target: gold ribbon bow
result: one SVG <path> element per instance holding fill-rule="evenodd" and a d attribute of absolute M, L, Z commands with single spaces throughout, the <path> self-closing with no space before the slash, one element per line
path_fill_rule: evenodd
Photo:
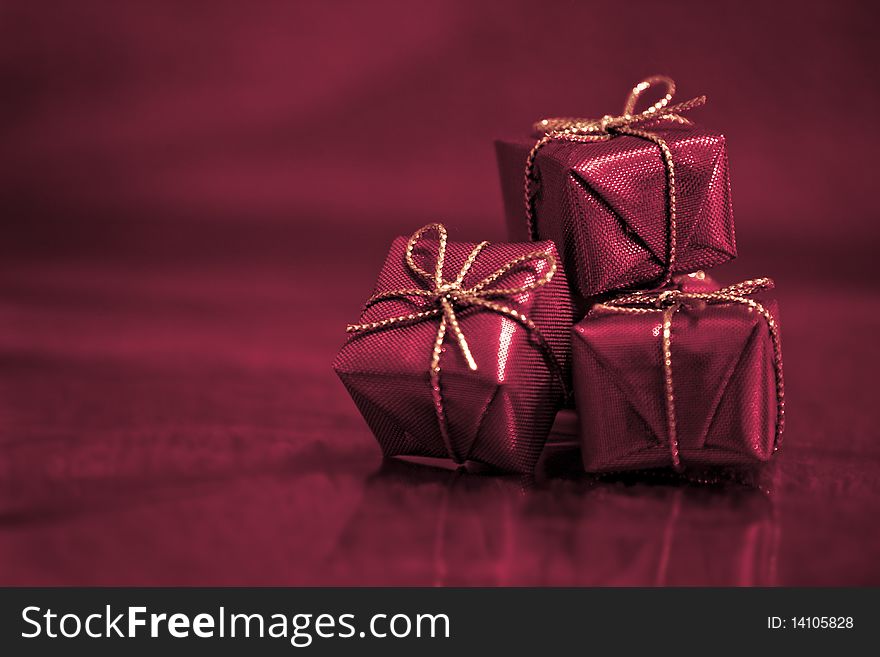
<path fill-rule="evenodd" d="M 656 144 L 660 150 L 666 172 L 667 186 L 667 255 L 663 278 L 657 286 L 662 287 L 669 283 L 674 273 L 677 239 L 675 169 L 671 152 L 665 140 L 656 134 L 633 127 L 642 122 L 657 119 L 671 120 L 681 123 L 691 123 L 680 114 L 706 103 L 706 96 L 696 97 L 684 102 L 670 105 L 675 92 L 675 82 L 667 76 L 657 75 L 641 81 L 632 89 L 625 102 L 623 114 L 618 116 L 607 115 L 599 119 L 565 117 L 544 119 L 534 124 L 533 129 L 540 137 L 528 155 L 525 168 L 524 189 L 527 222 L 530 238 L 537 241 L 538 233 L 534 200 L 536 176 L 534 170 L 538 151 L 553 140 L 580 142 L 603 141 L 618 135 L 627 135 L 647 140 Z M 635 108 L 641 94 L 656 84 L 663 84 L 667 88 L 664 97 L 643 111 L 635 114 Z"/>
<path fill-rule="evenodd" d="M 471 371 L 478 369 L 456 315 L 456 308 L 480 307 L 505 316 L 528 328 L 536 337 L 565 390 L 561 372 L 552 351 L 535 323 L 521 312 L 507 304 L 492 299 L 510 297 L 534 290 L 548 283 L 557 271 L 557 260 L 552 254 L 537 250 L 509 260 L 491 274 L 472 286 L 464 287 L 463 281 L 472 266 L 489 242 L 484 241 L 476 245 L 468 256 L 454 280 L 444 280 L 443 273 L 447 244 L 447 230 L 442 224 L 433 223 L 422 227 L 411 236 L 405 249 L 405 261 L 410 270 L 427 284 L 425 288 L 397 289 L 376 294 L 366 302 L 364 310 L 381 301 L 396 298 L 425 297 L 430 305 L 425 309 L 372 322 L 347 325 L 347 332 L 354 333 L 378 330 L 440 317 L 440 321 L 434 342 L 430 370 L 430 379 L 435 409 L 442 437 L 449 456 L 458 464 L 466 460 L 457 453 L 448 434 L 440 385 L 440 359 L 447 330 L 452 332 Z M 515 287 L 490 287 L 517 266 L 529 262 L 544 262 L 548 268 L 531 282 Z M 413 252 L 425 233 L 434 231 L 438 234 L 438 251 L 433 273 L 429 273 L 414 261 Z"/>
<path fill-rule="evenodd" d="M 767 322 L 773 348 L 777 406 L 777 416 L 774 439 L 774 452 L 780 447 L 784 428 L 784 386 L 781 348 L 778 325 L 771 313 L 758 301 L 749 297 L 757 292 L 773 289 L 775 283 L 767 277 L 743 281 L 712 292 L 688 292 L 675 288 L 656 291 L 646 291 L 627 294 L 593 306 L 591 313 L 609 312 L 639 314 L 657 312 L 662 313 L 661 338 L 661 350 L 664 379 L 665 405 L 670 453 L 675 470 L 682 470 L 679 451 L 672 369 L 672 316 L 684 305 L 689 303 L 722 304 L 734 303 L 744 305 L 760 314 Z"/>

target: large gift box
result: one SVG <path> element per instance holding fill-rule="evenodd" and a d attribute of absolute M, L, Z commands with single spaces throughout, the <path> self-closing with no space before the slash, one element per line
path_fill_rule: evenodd
<path fill-rule="evenodd" d="M 613 291 L 663 284 L 675 274 L 715 266 L 736 256 L 725 137 L 691 122 L 681 114 L 706 100 L 702 97 L 671 106 L 674 83 L 661 75 L 635 86 L 621 116 L 598 119 L 547 119 L 534 124 L 534 136 L 495 142 L 510 239 L 548 239 L 556 242 L 573 287 L 584 299 Z M 667 95 L 642 113 L 634 110 L 640 94 L 657 82 L 667 84 Z"/>
<path fill-rule="evenodd" d="M 768 460 L 778 446 L 783 427 L 783 393 L 782 364 L 775 301 L 756 298 L 754 294 L 773 286 L 769 279 L 757 279 L 713 291 L 674 288 L 629 294 L 593 307 L 585 319 L 573 327 L 573 365 L 574 393 L 579 417 L 582 458 L 587 472 L 617 471 L 663 467 L 752 465 Z"/>
<path fill-rule="evenodd" d="M 434 223 L 417 231 L 412 237 L 394 240 L 374 291 L 357 324 L 348 326 L 350 336 L 334 362 L 334 367 L 377 439 L 384 454 L 450 458 L 459 463 L 473 461 L 511 472 L 532 473 L 565 392 L 570 353 L 570 329 L 574 319 L 569 289 L 553 242 L 481 244 L 449 242 L 444 227 Z"/>

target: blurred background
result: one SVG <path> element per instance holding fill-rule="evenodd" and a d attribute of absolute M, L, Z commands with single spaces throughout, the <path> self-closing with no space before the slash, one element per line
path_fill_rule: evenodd
<path fill-rule="evenodd" d="M 870 249 L 880 233 L 873 194 L 878 138 L 867 124 L 880 99 L 876 77 L 876 9 L 871 2 L 630 2 L 617 6 L 594 2 L 257 2 L 11 2 L 0 8 L 0 75 L 5 93 L 0 113 L 4 147 L 2 179 L 8 255 L 102 252 L 135 244 L 138 251 L 162 258 L 180 250 L 226 258 L 255 250 L 286 258 L 319 224 L 334 224 L 343 245 L 358 244 L 353 235 L 406 233 L 430 219 L 441 218 L 469 236 L 500 237 L 500 200 L 492 138 L 525 132 L 536 118 L 551 115 L 599 116 L 618 112 L 633 82 L 653 73 L 666 73 L 678 81 L 678 101 L 706 93 L 710 102 L 691 117 L 726 133 L 729 140 L 737 225 L 742 252 L 771 242 L 780 257 L 794 257 L 812 245 L 853 254 Z"/>
<path fill-rule="evenodd" d="M 727 134 L 740 259 L 718 271 L 720 281 L 770 274 L 780 282 L 790 403 L 789 446 L 772 510 L 691 493 L 625 493 L 623 507 L 646 503 L 634 517 L 700 517 L 674 537 L 689 558 L 722 559 L 726 529 L 704 524 L 721 505 L 731 527 L 768 523 L 780 560 L 769 583 L 877 583 L 877 515 L 876 359 L 871 347 L 878 329 L 876 248 L 880 242 L 876 174 L 880 142 L 871 121 L 878 105 L 876 5 L 853 0 L 778 2 L 643 1 L 378 2 L 62 2 L 5 0 L 0 6 L 0 134 L 0 202 L 4 211 L 0 263 L 0 583 L 377 583 L 397 564 L 397 583 L 435 583 L 428 558 L 435 520 L 393 505 L 421 476 L 378 476 L 379 450 L 328 366 L 375 278 L 391 239 L 436 219 L 447 223 L 454 239 L 504 239 L 493 139 L 522 133 L 540 116 L 616 114 L 634 82 L 658 72 L 678 82 L 677 101 L 706 93 L 709 103 L 689 116 Z M 541 543 L 550 509 L 560 513 L 556 533 L 591 537 L 592 526 L 612 542 L 589 549 L 615 553 L 613 540 L 638 540 L 637 524 L 614 525 L 605 490 L 580 481 L 519 504 L 520 491 L 456 496 L 475 522 L 512 507 L 511 534 Z M 543 563 L 569 563 L 568 575 L 507 568 L 497 579 L 440 579 L 462 583 L 681 583 L 688 580 L 646 574 L 619 554 L 607 581 L 571 540 L 542 547 Z M 443 573 L 473 573 L 473 555 L 465 551 Z M 384 533 L 421 538 L 384 545 Z M 498 555 L 483 546 L 489 574 Z M 749 583 L 721 575 L 713 583 Z M 853 540 L 869 549 L 854 555 Z"/>

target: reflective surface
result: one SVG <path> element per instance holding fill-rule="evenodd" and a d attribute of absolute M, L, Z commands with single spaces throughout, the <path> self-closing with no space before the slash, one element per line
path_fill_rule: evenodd
<path fill-rule="evenodd" d="M 880 543 L 876 379 L 880 301 L 851 284 L 817 307 L 816 299 L 830 290 L 784 262 L 769 272 L 766 261 L 737 263 L 718 271 L 724 281 L 756 272 L 776 275 L 784 326 L 789 422 L 784 449 L 772 467 L 755 476 L 710 486 L 659 477 L 597 478 L 577 473 L 577 454 L 564 444 L 565 426 L 543 459 L 537 479 L 487 477 L 382 459 L 371 435 L 329 364 L 344 338 L 344 323 L 355 318 L 388 243 L 383 237 L 340 241 L 332 263 L 298 247 L 292 231 L 278 228 L 259 234 L 299 250 L 299 260 L 266 255 L 268 247 L 239 262 L 183 259 L 156 264 L 136 258 L 138 249 L 110 258 L 32 258 L 7 264 L 0 305 L 0 418 L 0 584 L 498 584 L 502 585 L 677 584 L 878 584 Z M 320 288 L 295 283 L 308 273 L 324 281 Z M 358 277 L 333 275 L 341 263 Z"/>

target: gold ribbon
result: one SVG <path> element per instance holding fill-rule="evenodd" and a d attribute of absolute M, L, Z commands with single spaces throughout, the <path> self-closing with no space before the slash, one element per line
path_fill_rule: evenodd
<path fill-rule="evenodd" d="M 658 119 L 672 120 L 681 123 L 691 123 L 680 114 L 706 103 L 706 96 L 700 96 L 681 103 L 670 105 L 675 92 L 675 82 L 667 76 L 656 75 L 639 82 L 631 91 L 625 102 L 623 114 L 617 116 L 607 115 L 599 119 L 568 117 L 542 119 L 533 125 L 534 132 L 541 136 L 531 150 L 526 161 L 524 181 L 524 189 L 527 223 L 530 237 L 533 241 L 538 239 L 538 234 L 534 201 L 536 176 L 534 170 L 538 151 L 553 140 L 580 142 L 605 141 L 617 135 L 627 135 L 647 140 L 656 144 L 660 150 L 666 173 L 667 229 L 667 255 L 663 277 L 657 287 L 662 287 L 668 284 L 673 276 L 676 258 L 677 237 L 675 169 L 671 152 L 665 140 L 657 134 L 634 127 L 643 122 Z M 667 88 L 664 97 L 643 111 L 635 113 L 635 108 L 641 94 L 656 84 L 663 84 Z"/>
<path fill-rule="evenodd" d="M 669 446 L 673 467 L 682 471 L 677 434 L 677 427 L 672 368 L 672 316 L 684 305 L 689 303 L 718 304 L 742 304 L 757 312 L 766 320 L 772 341 L 777 403 L 777 417 L 774 438 L 774 452 L 781 444 L 784 427 L 784 385 L 781 350 L 778 325 L 771 313 L 758 301 L 749 297 L 757 292 L 773 289 L 774 283 L 770 278 L 759 278 L 745 281 L 710 292 L 686 292 L 675 288 L 658 291 L 647 291 L 627 294 L 593 306 L 591 313 L 611 312 L 637 314 L 662 312 L 661 339 L 661 351 L 664 379 L 665 405 Z"/>
<path fill-rule="evenodd" d="M 405 250 L 405 261 L 410 270 L 427 284 L 425 288 L 398 289 L 375 294 L 366 302 L 364 310 L 381 301 L 396 298 L 423 297 L 428 301 L 428 306 L 421 310 L 372 322 L 347 325 L 347 332 L 354 333 L 384 329 L 441 317 L 434 342 L 430 370 L 430 379 L 435 410 L 442 437 L 449 456 L 458 464 L 467 460 L 457 453 L 448 434 L 440 382 L 440 360 L 447 331 L 451 331 L 468 366 L 473 371 L 478 369 L 456 315 L 456 310 L 471 307 L 482 308 L 508 317 L 529 329 L 538 340 L 540 347 L 550 362 L 565 391 L 564 380 L 554 354 L 535 323 L 524 314 L 507 304 L 492 299 L 510 297 L 537 289 L 550 281 L 557 270 L 557 262 L 553 254 L 537 250 L 509 260 L 491 274 L 470 287 L 464 287 L 463 281 L 471 267 L 489 242 L 484 241 L 476 245 L 468 256 L 454 280 L 444 280 L 443 273 L 447 244 L 447 230 L 442 224 L 434 223 L 422 227 L 410 237 Z M 532 262 L 545 262 L 548 270 L 530 282 L 516 287 L 490 287 L 518 265 Z M 414 261 L 413 252 L 425 233 L 434 231 L 438 234 L 438 252 L 433 272 L 428 272 Z"/>

